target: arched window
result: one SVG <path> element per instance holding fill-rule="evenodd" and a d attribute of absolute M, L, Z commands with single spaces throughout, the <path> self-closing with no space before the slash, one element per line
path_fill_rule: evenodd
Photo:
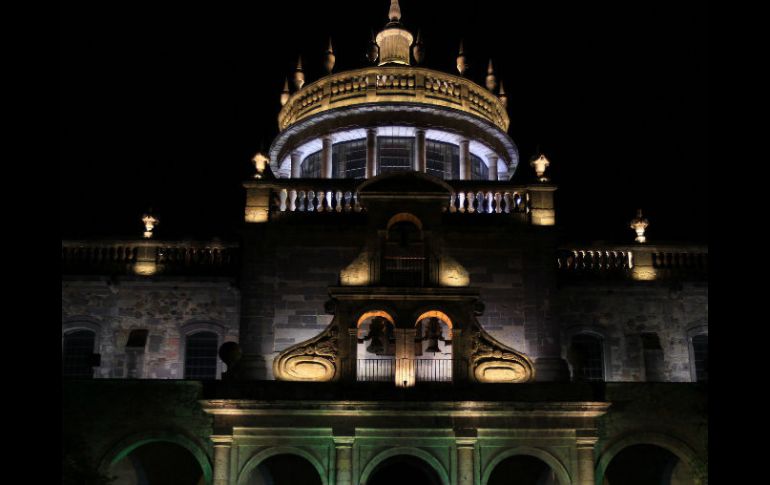
<path fill-rule="evenodd" d="M 594 334 L 580 333 L 572 337 L 568 359 L 573 367 L 573 378 L 576 380 L 604 381 L 604 363 L 603 342 L 602 338 Z"/>
<path fill-rule="evenodd" d="M 85 378 L 89 378 L 93 377 L 95 337 L 95 332 L 88 330 L 77 330 L 64 333 L 63 340 L 62 373 L 64 377 Z"/>
<path fill-rule="evenodd" d="M 692 339 L 692 346 L 693 364 L 695 368 L 695 377 L 697 382 L 703 382 L 708 381 L 708 334 L 701 334 L 699 335 L 695 335 Z"/>
<path fill-rule="evenodd" d="M 185 378 L 189 379 L 212 380 L 217 378 L 217 366 L 218 336 L 215 332 L 202 331 L 187 336 L 185 346 Z"/>

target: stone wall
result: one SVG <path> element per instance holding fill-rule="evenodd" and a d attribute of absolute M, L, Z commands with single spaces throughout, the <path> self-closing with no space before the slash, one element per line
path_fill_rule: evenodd
<path fill-rule="evenodd" d="M 692 374 L 689 337 L 694 332 L 707 330 L 708 320 L 708 287 L 706 283 L 668 281 L 664 282 L 638 282 L 618 281 L 614 283 L 585 281 L 561 287 L 558 292 L 556 313 L 561 323 L 563 353 L 566 354 L 571 336 L 580 331 L 588 331 L 602 335 L 605 342 L 605 375 L 607 381 L 632 381 L 657 380 L 654 376 L 648 376 L 645 367 L 642 333 L 657 333 L 662 353 L 662 368 L 659 373 L 662 381 L 679 382 L 690 382 Z"/>
<path fill-rule="evenodd" d="M 254 248 L 245 253 L 242 282 L 243 302 L 240 342 L 244 352 L 256 360 L 249 375 L 263 379 L 272 379 L 272 362 L 277 354 L 290 346 L 316 336 L 331 323 L 333 316 L 325 312 L 325 302 L 329 300 L 328 287 L 338 285 L 340 271 L 352 261 L 364 247 L 366 233 L 355 224 L 339 224 L 338 214 L 307 214 L 311 224 L 286 224 L 276 223 L 248 227 L 246 247 Z"/>
<path fill-rule="evenodd" d="M 129 367 L 134 364 L 137 378 L 165 379 L 184 379 L 184 344 L 186 332 L 202 329 L 213 331 L 219 335 L 219 344 L 229 341 L 239 341 L 240 293 L 231 278 L 140 278 L 68 277 L 62 280 L 62 332 L 80 328 L 96 330 L 98 351 L 101 355 L 101 365 L 95 369 L 95 377 L 125 378 L 129 376 Z M 148 329 L 143 357 L 128 359 L 126 346 L 131 330 Z M 225 370 L 223 363 L 219 361 L 218 375 Z"/>

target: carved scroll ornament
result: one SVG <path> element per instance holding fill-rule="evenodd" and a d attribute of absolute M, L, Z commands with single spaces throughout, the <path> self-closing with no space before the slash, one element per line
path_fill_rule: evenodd
<path fill-rule="evenodd" d="M 337 340 L 338 330 L 337 325 L 334 321 L 331 325 L 319 335 L 311 339 L 287 348 L 274 359 L 273 366 L 273 372 L 276 379 L 286 381 L 329 381 L 333 379 L 337 371 L 338 364 L 337 349 Z"/>
<path fill-rule="evenodd" d="M 477 325 L 474 325 L 474 329 L 471 346 L 471 363 L 473 375 L 478 382 L 487 383 L 522 383 L 534 380 L 534 367 L 530 359 L 523 354 L 499 342 Z"/>

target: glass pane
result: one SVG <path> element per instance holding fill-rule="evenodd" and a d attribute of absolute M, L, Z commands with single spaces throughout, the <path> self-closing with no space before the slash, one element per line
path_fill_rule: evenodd
<path fill-rule="evenodd" d="M 696 376 L 697 382 L 708 381 L 708 335 L 697 335 L 692 339 L 693 347 L 693 353 L 695 362 Z"/>
<path fill-rule="evenodd" d="M 300 174 L 302 178 L 320 178 L 321 174 L 321 156 L 322 152 L 318 151 L 306 157 L 301 164 L 300 170 Z"/>
<path fill-rule="evenodd" d="M 475 155 L 471 154 L 471 176 L 472 180 L 488 180 L 489 176 L 489 169 L 482 159 Z"/>
<path fill-rule="evenodd" d="M 62 369 L 64 377 L 75 377 L 88 378 L 93 377 L 93 369 L 91 365 L 91 357 L 94 352 L 95 336 L 94 332 L 87 330 L 80 330 L 64 334 L 63 357 Z"/>
<path fill-rule="evenodd" d="M 365 177 L 366 157 L 366 139 L 357 140 L 335 144 L 332 151 L 333 178 L 349 178 L 360 179 Z"/>
<path fill-rule="evenodd" d="M 577 361 L 574 369 L 577 377 L 587 380 L 603 380 L 603 351 L 601 339 L 593 335 L 581 334 L 572 337 L 572 345 L 574 357 Z"/>
<path fill-rule="evenodd" d="M 379 173 L 384 173 L 413 170 L 414 161 L 414 138 L 410 137 L 378 137 L 377 142 L 378 151 Z"/>
<path fill-rule="evenodd" d="M 203 380 L 216 379 L 217 367 L 218 338 L 216 334 L 212 332 L 201 332 L 188 336 L 186 341 L 185 364 L 185 379 L 199 379 Z"/>

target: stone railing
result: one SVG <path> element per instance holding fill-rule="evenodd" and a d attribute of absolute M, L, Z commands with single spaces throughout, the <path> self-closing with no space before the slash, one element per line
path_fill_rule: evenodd
<path fill-rule="evenodd" d="M 250 222 L 265 222 L 279 215 L 289 213 L 316 213 L 343 214 L 358 213 L 365 210 L 361 205 L 357 188 L 365 180 L 359 179 L 274 179 L 261 181 L 250 181 L 246 183 L 247 197 L 246 220 Z M 482 181 L 458 181 L 445 181 L 453 188 L 443 208 L 444 212 L 463 214 L 515 214 L 524 221 L 530 212 L 530 193 L 538 187 L 522 186 L 515 186 L 506 182 Z"/>
<path fill-rule="evenodd" d="M 307 117 L 332 109 L 358 104 L 404 102 L 441 106 L 459 110 L 491 122 L 502 130 L 507 131 L 510 122 L 505 107 L 498 97 L 481 86 L 465 78 L 424 68 L 408 66 L 379 66 L 332 74 L 307 85 L 290 96 L 278 115 L 279 127 L 281 131 Z"/>
<path fill-rule="evenodd" d="M 562 248 L 557 251 L 556 261 L 557 269 L 561 275 L 567 277 L 580 276 L 628 278 L 639 281 L 648 281 L 672 278 L 702 278 L 708 276 L 708 246 L 682 245 L 660 245 L 652 246 L 639 244 L 634 246 L 590 247 L 575 249 Z"/>
<path fill-rule="evenodd" d="M 508 184 L 499 182 L 469 181 L 447 181 L 456 190 L 451 193 L 447 210 L 452 213 L 483 214 L 494 214 L 527 213 L 529 209 L 529 198 L 527 188 L 522 186 L 512 186 Z"/>
<path fill-rule="evenodd" d="M 165 274 L 197 274 L 228 275 L 237 270 L 237 245 L 217 242 L 145 240 L 114 240 L 112 241 L 62 241 L 62 272 L 72 274 L 138 274 L 142 275 Z"/>

